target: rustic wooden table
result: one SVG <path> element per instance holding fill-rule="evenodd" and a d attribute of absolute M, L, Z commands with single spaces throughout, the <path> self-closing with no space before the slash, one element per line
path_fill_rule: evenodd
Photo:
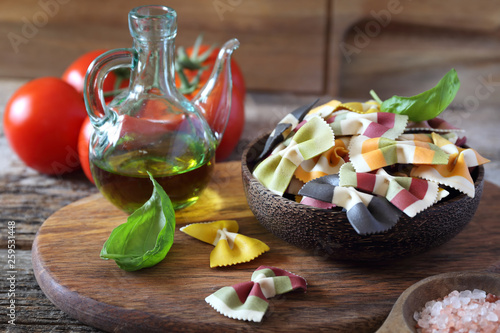
<path fill-rule="evenodd" d="M 61 332 L 65 331 L 82 332 L 99 332 L 96 329 L 89 327 L 70 317 L 58 309 L 47 299 L 35 280 L 31 262 L 31 247 L 37 231 L 43 222 L 58 209 L 79 199 L 97 192 L 95 188 L 85 177 L 81 171 L 62 177 L 42 175 L 26 167 L 12 152 L 4 135 L 2 125 L 0 125 L 0 252 L 2 272 L 0 298 L 0 326 L 2 331 L 13 332 L 40 331 Z M 500 187 L 500 150 L 497 144 L 500 140 L 500 112 L 491 107 L 477 112 L 472 116 L 462 111 L 448 113 L 451 120 L 467 130 L 470 145 L 474 147 L 482 154 L 493 161 L 486 165 L 486 180 Z M 238 148 L 230 159 L 236 160 L 246 144 L 261 133 L 268 131 L 286 113 L 316 97 L 317 96 L 299 96 L 288 94 L 270 95 L 253 93 L 248 96 L 246 102 L 246 112 L 247 120 L 244 133 Z M 9 278 L 10 270 L 7 259 L 8 224 L 15 224 L 15 283 Z M 9 97 L 24 81 L 3 79 L 0 83 L 0 116 L 2 114 Z M 16 317 L 15 326 L 8 324 L 7 312 L 10 298 L 15 300 Z M 12 286 L 15 290 L 15 297 L 8 298 L 8 292 Z"/>

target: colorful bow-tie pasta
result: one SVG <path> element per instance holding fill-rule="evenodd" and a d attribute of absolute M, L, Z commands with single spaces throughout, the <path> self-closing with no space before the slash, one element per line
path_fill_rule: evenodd
<path fill-rule="evenodd" d="M 235 319 L 248 321 L 261 322 L 269 306 L 269 298 L 299 289 L 306 291 L 307 287 L 306 279 L 282 269 L 266 266 L 260 266 L 252 275 L 250 281 L 240 283 L 222 288 L 205 298 L 205 301 L 217 311 L 227 317 Z"/>
<path fill-rule="evenodd" d="M 341 169 L 339 174 L 340 182 L 340 186 L 349 187 L 354 187 L 359 190 L 384 197 L 408 216 L 413 217 L 418 213 L 428 208 L 436 202 L 438 195 L 438 184 L 434 182 L 414 177 L 392 176 L 383 169 L 379 169 L 374 173 L 357 173 L 354 169 L 352 163 L 347 163 Z"/>
<path fill-rule="evenodd" d="M 420 141 L 401 141 L 393 140 L 381 137 L 377 138 L 371 138 L 364 136 L 357 136 L 351 140 L 349 151 L 350 160 L 353 164 L 356 172 L 368 172 L 396 164 L 424 164 L 431 165 L 448 163 L 448 154 L 434 144 Z"/>
<path fill-rule="evenodd" d="M 317 117 L 313 117 L 294 134 L 289 144 L 281 150 L 275 152 L 258 165 L 252 174 L 263 184 L 274 193 L 282 195 L 288 186 L 295 171 L 302 162 L 312 158 L 326 151 L 334 146 L 334 136 L 333 132 L 326 122 L 321 118 Z"/>
<path fill-rule="evenodd" d="M 408 133 L 402 134 L 396 139 L 399 141 L 420 141 L 424 142 L 433 143 L 432 135 L 432 131 L 428 133 Z M 457 132 L 451 132 L 447 133 L 441 133 L 440 135 L 444 138 L 451 142 L 451 143 L 456 144 L 459 142 L 459 138 Z"/>
<path fill-rule="evenodd" d="M 347 139 L 337 138 L 335 142 L 334 146 L 325 152 L 317 156 L 302 162 L 296 170 L 294 174 L 296 178 L 303 182 L 307 182 L 313 179 L 321 177 L 326 175 L 338 173 L 341 167 L 345 162 L 348 157 L 348 150 L 347 148 L 349 140 Z"/>
<path fill-rule="evenodd" d="M 304 118 L 306 115 L 317 102 L 317 100 L 310 104 L 300 107 L 295 110 L 284 117 L 277 125 L 270 135 L 265 144 L 264 148 L 259 157 L 260 159 L 266 156 L 281 142 L 286 139 Z"/>
<path fill-rule="evenodd" d="M 295 122 L 293 128 L 278 140 L 273 136 L 273 150 L 268 152 L 264 159 L 260 158 L 253 172 L 254 177 L 274 193 L 311 206 L 324 209 L 344 209 L 351 226 L 360 234 L 382 233 L 394 226 L 402 213 L 414 217 L 449 195 L 452 188 L 474 197 L 474 183 L 470 170 L 489 161 L 470 148 L 459 147 L 466 141 L 462 131 L 440 118 L 436 118 L 417 122 L 407 120 L 416 117 L 398 113 L 381 112 L 381 104 L 375 101 L 342 103 L 336 99 L 313 108 L 310 104 L 300 110 L 309 110 L 307 114 L 301 113 L 302 120 Z M 286 123 L 289 116 L 279 123 Z"/>
<path fill-rule="evenodd" d="M 299 192 L 303 197 L 303 201 L 312 198 L 321 202 L 330 203 L 345 209 L 348 220 L 356 232 L 362 235 L 366 235 L 383 232 L 392 228 L 397 222 L 402 212 L 386 200 L 385 198 L 362 192 L 352 187 L 344 187 L 339 185 L 339 175 L 330 175 L 315 179 L 305 184 Z"/>
<path fill-rule="evenodd" d="M 460 148 L 436 133 L 432 133 L 433 142 L 443 150 L 449 154 L 449 158 L 447 164 L 443 165 L 428 165 L 414 166 L 411 172 L 411 176 L 423 178 L 444 185 L 451 187 L 473 198 L 475 194 L 474 182 L 470 173 L 470 168 L 485 164 L 490 161 L 483 157 L 471 148 Z"/>
<path fill-rule="evenodd" d="M 394 139 L 403 133 L 407 123 L 408 117 L 404 115 L 400 115 L 389 113 L 378 112 L 362 114 L 349 111 L 338 111 L 329 116 L 326 120 L 332 128 L 336 136 L 357 135 L 363 135 L 371 138 L 382 137 Z"/>

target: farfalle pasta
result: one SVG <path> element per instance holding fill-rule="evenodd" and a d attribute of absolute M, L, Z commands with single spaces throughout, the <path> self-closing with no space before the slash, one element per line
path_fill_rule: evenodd
<path fill-rule="evenodd" d="M 402 141 L 409 141 L 407 140 L 416 141 L 421 141 L 426 142 L 433 143 L 432 134 L 432 132 L 428 133 L 405 133 L 400 135 L 397 139 L 397 140 Z M 451 143 L 456 144 L 459 138 L 456 132 L 450 132 L 448 133 L 441 133 L 440 135 L 444 138 L 451 142 Z"/>
<path fill-rule="evenodd" d="M 349 102 L 340 104 L 337 108 L 337 110 L 348 110 L 352 112 L 361 113 L 369 113 L 380 112 L 380 104 L 377 102 L 373 100 L 368 100 L 370 101 L 362 102 Z"/>
<path fill-rule="evenodd" d="M 193 237 L 206 243 L 214 245 L 215 247 L 210 254 L 210 267 L 228 266 L 251 261 L 265 252 L 269 251 L 269 247 L 260 240 L 242 235 L 238 233 L 239 226 L 236 220 L 220 220 L 211 222 L 190 224 L 181 228 L 181 231 Z"/>
<path fill-rule="evenodd" d="M 312 198 L 319 201 L 336 205 L 344 208 L 349 221 L 357 233 L 364 235 L 378 233 L 386 231 L 393 227 L 397 222 L 402 212 L 392 205 L 385 198 L 361 192 L 352 187 L 344 187 L 339 185 L 339 175 L 328 175 L 311 181 L 305 184 L 299 192 L 304 198 Z"/>
<path fill-rule="evenodd" d="M 266 156 L 280 143 L 288 137 L 291 133 L 304 118 L 306 115 L 317 102 L 317 100 L 312 103 L 298 108 L 284 117 L 277 125 L 268 138 L 265 144 L 265 146 L 259 157 L 261 159 Z"/>
<path fill-rule="evenodd" d="M 367 113 L 380 112 L 379 108 L 379 104 L 375 101 L 371 100 L 363 103 L 357 102 L 342 103 L 341 101 L 336 100 L 333 100 L 314 108 L 306 115 L 304 119 L 307 120 L 313 116 L 317 116 L 321 117 L 325 119 L 329 118 L 334 112 L 345 110 L 357 113 L 363 114 Z"/>
<path fill-rule="evenodd" d="M 474 183 L 469 169 L 489 162 L 473 149 L 459 147 L 466 141 L 463 132 L 440 118 L 421 120 L 435 111 L 421 110 L 425 105 L 416 97 L 410 98 L 394 96 L 388 103 L 377 101 L 343 103 L 336 100 L 312 108 L 282 142 L 275 142 L 274 150 L 255 167 L 253 174 L 262 184 L 275 193 L 304 204 L 323 209 L 345 210 L 347 218 L 356 232 L 362 235 L 385 232 L 394 226 L 402 213 L 412 218 L 448 196 L 453 188 L 470 196 L 474 196 Z M 387 112 L 388 106 L 396 107 L 399 99 L 404 107 L 402 114 Z M 439 105 L 438 89 L 427 91 L 426 95 Z M 454 84 L 454 72 L 449 72 L 447 79 Z"/>
<path fill-rule="evenodd" d="M 349 140 L 339 138 L 335 140 L 334 146 L 325 152 L 317 156 L 302 162 L 296 170 L 294 174 L 296 178 L 303 182 L 307 182 L 313 179 L 321 177 L 326 175 L 338 173 L 341 167 L 345 162 L 348 157 L 348 150 L 347 148 Z"/>
<path fill-rule="evenodd" d="M 274 193 L 283 195 L 295 171 L 302 162 L 312 158 L 326 151 L 334 146 L 334 135 L 331 129 L 323 119 L 318 117 L 313 117 L 294 134 L 289 144 L 283 149 L 268 156 L 263 162 L 258 165 L 253 174 L 258 180 Z"/>
<path fill-rule="evenodd" d="M 340 101 L 336 100 L 332 100 L 328 102 L 312 109 L 306 114 L 304 118 L 306 121 L 312 117 L 320 117 L 324 119 L 331 115 L 331 114 L 337 110 L 342 103 Z"/>
<path fill-rule="evenodd" d="M 325 119 L 331 126 L 336 136 L 357 135 L 362 135 L 370 138 L 383 137 L 391 139 L 394 139 L 403 133 L 407 123 L 408 118 L 407 116 L 381 112 L 376 112 L 363 114 L 347 111 L 338 111 Z"/>
<path fill-rule="evenodd" d="M 474 182 L 470 173 L 470 168 L 487 163 L 489 160 L 483 157 L 471 148 L 460 148 L 436 133 L 432 133 L 433 142 L 443 150 L 449 154 L 448 162 L 444 165 L 429 165 L 415 166 L 411 171 L 411 176 L 418 177 L 433 181 L 443 185 L 449 186 L 464 193 L 473 198 L 475 195 Z"/>
<path fill-rule="evenodd" d="M 252 274 L 250 281 L 244 282 L 222 288 L 205 298 L 205 301 L 217 311 L 227 317 L 240 320 L 248 321 L 261 322 L 269 306 L 269 298 L 299 289 L 307 291 L 307 283 L 305 279 L 297 275 L 282 269 L 268 266 L 260 266 Z"/>
<path fill-rule="evenodd" d="M 384 197 L 395 206 L 408 216 L 412 217 L 434 204 L 438 196 L 438 184 L 434 182 L 414 177 L 392 176 L 383 169 L 379 169 L 375 172 L 367 173 L 357 173 L 351 162 L 342 167 L 339 174 L 340 186 L 347 187 L 354 187 L 359 190 Z"/>
<path fill-rule="evenodd" d="M 364 136 L 357 136 L 351 140 L 349 151 L 350 160 L 353 164 L 356 172 L 367 172 L 379 169 L 388 166 L 396 164 L 448 164 L 448 154 L 432 143 L 420 141 L 401 141 L 393 140 L 381 137 L 377 138 L 371 138 Z"/>

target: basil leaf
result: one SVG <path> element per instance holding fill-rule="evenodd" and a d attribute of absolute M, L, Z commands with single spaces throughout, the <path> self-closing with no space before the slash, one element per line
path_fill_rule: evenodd
<path fill-rule="evenodd" d="M 154 179 L 152 175 L 148 172 L 154 187 L 151 198 L 140 208 L 135 211 L 128 217 L 126 222 L 115 228 L 111 233 L 108 239 L 104 244 L 100 254 L 101 259 L 113 259 L 121 269 L 128 271 L 133 271 L 152 266 L 163 260 L 173 244 L 175 227 L 175 213 L 171 202 L 168 196 L 163 189 Z"/>
<path fill-rule="evenodd" d="M 381 105 L 381 111 L 395 113 L 409 116 L 409 120 L 416 122 L 428 120 L 435 118 L 448 107 L 455 97 L 460 87 L 460 83 L 455 69 L 452 69 L 443 77 L 435 87 L 431 89 L 412 97 L 406 97 L 394 96 L 389 99 L 384 101 Z"/>

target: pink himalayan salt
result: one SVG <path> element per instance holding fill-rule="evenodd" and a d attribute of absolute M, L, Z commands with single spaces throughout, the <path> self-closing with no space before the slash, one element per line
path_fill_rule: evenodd
<path fill-rule="evenodd" d="M 500 333 L 500 298 L 491 294 L 487 294 L 483 290 L 474 289 L 473 291 L 467 290 L 459 292 L 455 290 L 442 299 L 435 300 L 427 302 L 421 312 L 414 312 L 414 318 L 417 323 L 416 328 L 419 333 L 446 333 L 450 332 L 459 333 Z"/>

